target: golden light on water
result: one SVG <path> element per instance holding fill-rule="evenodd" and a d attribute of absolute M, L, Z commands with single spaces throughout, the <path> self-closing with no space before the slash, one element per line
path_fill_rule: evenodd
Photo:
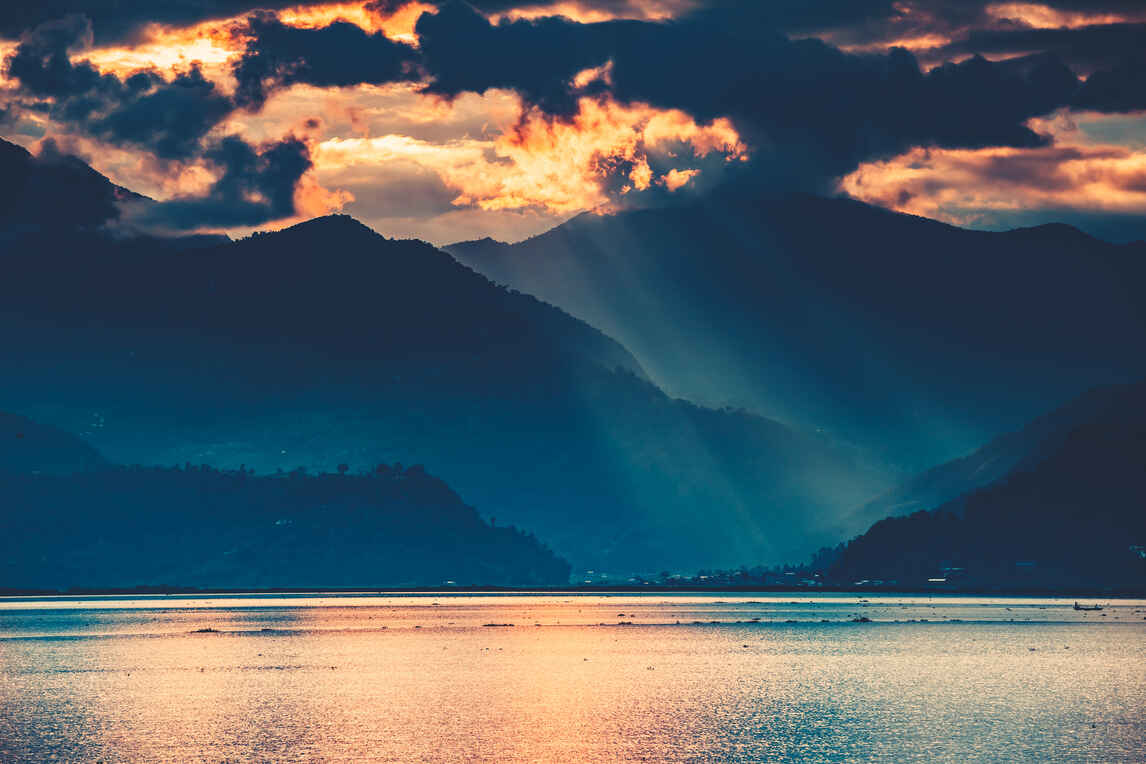
<path fill-rule="evenodd" d="M 14 760 L 249 761 L 515 761 L 546 762 L 823 760 L 837 758 L 910 760 L 921 753 L 958 751 L 960 760 L 1135 760 L 1141 744 L 1142 721 L 1128 711 L 1146 704 L 1142 600 L 1121 600 L 1094 620 L 1062 599 L 886 596 L 723 595 L 307 596 L 100 598 L 0 604 L 0 758 Z M 873 623 L 849 622 L 861 610 Z"/>

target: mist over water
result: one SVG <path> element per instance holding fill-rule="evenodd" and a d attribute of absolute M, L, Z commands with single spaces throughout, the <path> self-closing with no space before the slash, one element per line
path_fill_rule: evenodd
<path fill-rule="evenodd" d="M 1146 738 L 1146 600 L 1105 601 L 1102 612 L 1077 612 L 1066 599 L 819 595 L 654 595 L 282 596 L 0 599 L 0 760 L 209 761 L 595 761 L 922 760 L 1137 761 Z"/>

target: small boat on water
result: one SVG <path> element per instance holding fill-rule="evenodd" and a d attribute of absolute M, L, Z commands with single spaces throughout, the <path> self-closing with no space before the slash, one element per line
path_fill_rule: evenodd
<path fill-rule="evenodd" d="M 1091 606 L 1082 606 L 1076 601 L 1074 604 L 1073 609 L 1076 611 L 1100 611 L 1103 609 L 1101 605 L 1096 604 Z"/>

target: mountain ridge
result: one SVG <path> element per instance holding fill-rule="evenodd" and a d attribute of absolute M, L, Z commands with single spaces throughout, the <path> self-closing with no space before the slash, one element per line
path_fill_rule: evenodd
<path fill-rule="evenodd" d="M 1000 438 L 981 451 L 1001 450 L 1021 440 L 1024 452 L 1004 465 L 994 465 L 989 479 L 964 484 L 956 495 L 905 515 L 899 514 L 876 521 L 867 531 L 846 544 L 828 573 L 836 581 L 876 580 L 902 587 L 939 584 L 957 587 L 1098 588 L 1139 591 L 1146 583 L 1146 396 L 1146 381 L 1121 386 L 1098 388 L 1033 421 L 1027 428 Z"/>
<path fill-rule="evenodd" d="M 191 249 L 167 247 L 159 240 L 116 237 L 92 231 L 56 230 L 28 234 L 3 253 L 7 277 L 0 285 L 0 359 L 7 365 L 6 406 L 64 429 L 90 433 L 91 441 L 116 462 L 158 465 L 189 462 L 260 470 L 367 468 L 380 454 L 407 463 L 429 464 L 485 513 L 535 531 L 578 566 L 621 573 L 734 565 L 788 557 L 792 550 L 811 550 L 858 528 L 839 524 L 839 512 L 890 487 L 887 475 L 820 438 L 745 412 L 708 409 L 669 396 L 650 382 L 640 363 L 615 339 L 532 296 L 502 288 L 442 251 L 415 240 L 389 240 L 346 216 L 330 216 L 277 231 Z"/>
<path fill-rule="evenodd" d="M 259 477 L 242 468 L 225 472 L 203 466 L 161 467 L 122 466 L 107 461 L 81 439 L 22 417 L 0 414 L 0 495 L 4 496 L 5 532 L 0 539 L 0 590 L 157 587 L 246 588 L 478 585 L 561 585 L 568 582 L 570 566 L 529 533 L 487 523 L 446 484 L 420 466 L 378 465 L 367 474 L 350 474 L 344 465 L 336 474 L 293 473 Z M 91 458 L 76 464 L 76 452 Z M 6 437 L 17 429 L 14 443 Z"/>
<path fill-rule="evenodd" d="M 1128 410 L 1127 401 L 1140 396 L 1141 382 L 1092 389 L 1033 420 L 1020 429 L 1000 435 L 970 454 L 930 469 L 905 481 L 887 494 L 872 501 L 857 510 L 857 515 L 864 522 L 874 522 L 887 516 L 897 516 L 934 508 L 1004 478 L 1010 473 L 1030 466 L 1061 445 L 1076 427 L 1120 410 Z"/>
<path fill-rule="evenodd" d="M 668 209 L 635 210 L 611 216 L 584 215 L 516 245 L 463 244 L 445 249 L 495 281 L 538 295 L 607 332 L 631 349 L 653 380 L 671 393 L 710 405 L 739 405 L 808 430 L 823 429 L 839 440 L 875 449 L 875 456 L 911 473 L 944 462 L 1098 384 L 1128 382 L 1146 372 L 1146 362 L 1126 349 L 1146 342 L 1146 261 L 1133 246 L 1112 244 L 1054 225 L 1003 232 L 974 231 L 849 200 L 801 195 L 744 198 L 718 194 Z"/>

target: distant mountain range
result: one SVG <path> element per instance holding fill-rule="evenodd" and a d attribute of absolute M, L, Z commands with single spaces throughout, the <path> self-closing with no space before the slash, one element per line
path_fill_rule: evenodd
<path fill-rule="evenodd" d="M 207 463 L 222 469 L 332 469 L 338 462 L 365 469 L 379 459 L 425 464 L 484 512 L 533 531 L 578 567 L 618 572 L 726 566 L 788 559 L 861 529 L 840 521 L 843 512 L 891 488 L 892 475 L 825 439 L 747 412 L 706 408 L 669 397 L 647 379 L 641 366 L 618 342 L 533 297 L 500 288 L 424 242 L 388 240 L 347 217 L 333 216 L 240 241 L 193 247 L 64 226 L 15 231 L 2 256 L 5 277 L 0 284 L 0 352 L 5 406 L 85 437 L 117 463 L 161 464 Z"/>
<path fill-rule="evenodd" d="M 604 216 L 584 214 L 540 236 L 512 245 L 486 240 L 451 245 L 446 250 L 495 281 L 537 295 L 610 334 L 629 347 L 653 380 L 672 394 L 715 405 L 731 402 L 805 429 L 822 429 L 833 438 L 857 444 L 897 468 L 914 472 L 957 457 L 1095 385 L 1133 381 L 1146 371 L 1146 244 L 1112 246 L 1064 225 L 1050 225 L 1002 233 L 971 231 L 846 200 L 798 196 L 764 198 L 718 193 L 685 205 Z"/>
<path fill-rule="evenodd" d="M 839 582 L 880 581 L 902 587 L 925 585 L 929 579 L 942 585 L 975 588 L 1105 588 L 1142 591 L 1146 586 L 1146 381 L 1129 385 L 1095 390 L 1016 433 L 999 439 L 965 460 L 934 470 L 915 483 L 914 502 L 938 485 L 948 492 L 961 480 L 968 491 L 930 510 L 882 520 L 847 545 L 830 570 L 830 577 Z M 995 477 L 980 481 L 986 471 Z"/>
<path fill-rule="evenodd" d="M 388 240 L 346 216 L 331 216 L 244 239 L 144 236 L 104 224 L 128 193 L 72 157 L 36 157 L 0 143 L 0 160 L 16 168 L 30 211 L 0 217 L 0 353 L 3 405 L 21 413 L 0 418 L 0 465 L 9 494 L 24 502 L 11 552 L 21 569 L 65 586 L 117 558 L 129 564 L 141 532 L 188 551 L 173 567 L 145 557 L 146 568 L 106 568 L 106 581 L 184 585 L 229 580 L 247 586 L 357 585 L 380 548 L 395 561 L 384 581 L 558 581 L 573 568 L 622 573 L 724 568 L 789 561 L 875 526 L 847 546 L 832 575 L 913 581 L 949 567 L 986 585 L 1034 562 L 1047 586 L 1077 578 L 1101 586 L 1133 576 L 1141 525 L 1143 383 L 1100 388 L 1061 406 L 1082 389 L 1146 376 L 1145 247 L 1107 245 L 1061 225 L 997 234 L 967 231 L 838 199 L 713 197 L 678 208 L 581 217 L 518 246 L 486 241 L 451 246 L 454 257 L 421 242 Z M 515 289 L 533 291 L 624 340 L 637 354 L 581 320 Z M 208 498 L 216 540 L 190 535 Z M 375 472 L 378 460 L 427 465 L 452 486 L 400 465 Z M 657 385 L 710 402 L 739 401 L 751 408 L 704 406 L 667 394 Z M 56 188 L 69 209 L 54 221 L 44 211 Z M 96 558 L 79 551 L 87 537 L 102 539 Z M 445 549 L 457 547 L 457 565 L 444 575 Z M 47 567 L 62 554 L 70 560 L 53 579 Z M 513 530 L 510 523 L 535 533 L 556 552 Z M 1085 537 L 1084 513 L 1097 512 L 1094 532 Z M 55 559 L 43 544 L 61 527 Z M 487 524 L 457 496 L 483 509 Z M 515 288 L 499 286 L 457 260 Z"/>
<path fill-rule="evenodd" d="M 1110 420 L 1138 415 L 1136 409 L 1143 404 L 1143 382 L 1100 387 L 1089 391 L 1054 410 L 1036 418 L 1018 430 L 998 436 L 971 454 L 932 468 L 910 478 L 886 494 L 859 508 L 855 515 L 856 522 L 866 524 L 891 516 L 907 515 L 923 509 L 932 509 L 978 489 L 1006 479 L 1012 473 L 1028 470 L 1059 449 L 1079 428 Z"/>
<path fill-rule="evenodd" d="M 0 416 L 0 493 L 3 497 L 4 533 L 0 535 L 0 590 L 27 590 L 161 586 L 225 588 L 436 586 L 445 584 L 560 585 L 568 581 L 570 566 L 531 536 L 515 529 L 489 525 L 445 484 L 418 467 L 379 466 L 368 474 L 290 474 L 258 477 L 247 471 L 222 471 L 207 467 L 158 468 L 122 467 L 105 462 L 85 442 L 18 416 L 5 414 Z"/>

